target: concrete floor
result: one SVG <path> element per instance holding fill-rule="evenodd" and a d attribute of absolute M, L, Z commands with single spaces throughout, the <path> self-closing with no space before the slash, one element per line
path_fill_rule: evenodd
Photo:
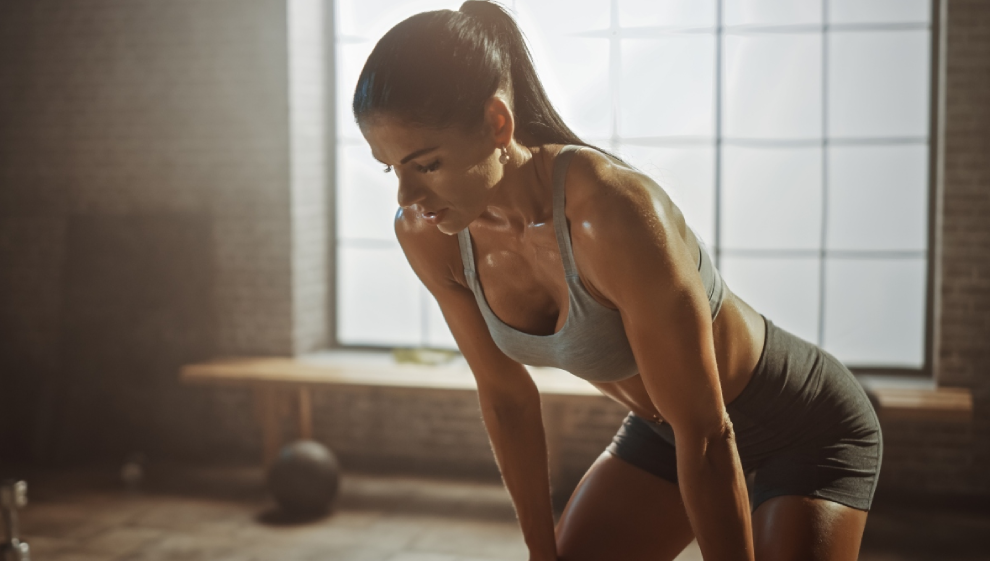
<path fill-rule="evenodd" d="M 444 561 L 519 561 L 528 558 L 507 494 L 498 483 L 443 480 L 348 473 L 344 478 L 337 508 L 333 515 L 309 522 L 284 521 L 260 487 L 261 471 L 256 469 L 159 468 L 149 471 L 139 491 L 124 490 L 113 469 L 93 469 L 31 474 L 29 478 L 31 502 L 21 515 L 23 537 L 31 545 L 33 561 L 239 560 Z M 990 560 L 990 513 L 877 504 L 869 520 L 861 561 L 961 561 Z M 693 543 L 677 561 L 701 561 L 700 553 Z"/>

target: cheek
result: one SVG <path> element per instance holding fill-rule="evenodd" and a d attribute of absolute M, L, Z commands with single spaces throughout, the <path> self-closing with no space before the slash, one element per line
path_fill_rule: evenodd
<path fill-rule="evenodd" d="M 495 166 L 490 165 L 486 160 L 475 165 L 464 168 L 456 172 L 449 172 L 436 177 L 431 186 L 435 193 L 452 203 L 460 205 L 473 206 L 487 200 L 488 192 L 501 178 L 501 165 Z"/>
<path fill-rule="evenodd" d="M 447 178 L 441 183 L 436 184 L 435 193 L 447 201 L 457 206 L 471 205 L 479 196 L 483 192 L 483 188 L 475 177 L 470 176 L 460 175 L 460 176 Z"/>
<path fill-rule="evenodd" d="M 472 198 L 487 191 L 494 183 L 491 169 L 482 165 L 477 165 L 468 168 L 459 173 L 453 173 L 442 178 L 437 187 L 449 196 L 455 198 Z"/>
<path fill-rule="evenodd" d="M 504 168 L 500 165 L 494 165 L 488 158 L 480 162 L 469 170 L 469 175 L 473 183 L 486 190 L 490 189 L 496 185 L 502 178 Z"/>

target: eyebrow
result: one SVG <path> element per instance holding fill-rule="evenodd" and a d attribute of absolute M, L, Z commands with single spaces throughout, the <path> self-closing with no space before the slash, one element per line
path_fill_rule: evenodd
<path fill-rule="evenodd" d="M 439 148 L 439 146 L 434 146 L 427 148 L 421 149 L 409 154 L 400 161 L 400 165 L 405 164 L 410 160 L 428 153 L 433 151 Z"/>

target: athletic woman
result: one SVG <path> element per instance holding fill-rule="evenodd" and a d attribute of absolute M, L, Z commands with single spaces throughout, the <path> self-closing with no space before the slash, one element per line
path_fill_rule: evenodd
<path fill-rule="evenodd" d="M 546 97 L 515 21 L 496 4 L 469 0 L 457 11 L 422 12 L 396 25 L 377 44 L 361 72 L 353 102 L 354 115 L 377 160 L 398 178 L 397 236 L 413 269 L 436 298 L 459 347 L 476 377 L 483 419 L 533 561 L 568 560 L 625 561 L 673 559 L 695 537 L 706 560 L 855 560 L 877 479 L 881 453 L 880 429 L 868 399 L 849 371 L 828 353 L 776 327 L 729 290 L 703 247 L 661 186 L 616 158 L 581 141 L 563 122 Z M 555 527 L 551 510 L 547 454 L 538 392 L 523 364 L 556 366 L 584 378 L 631 411 L 611 443 L 583 477 Z"/>

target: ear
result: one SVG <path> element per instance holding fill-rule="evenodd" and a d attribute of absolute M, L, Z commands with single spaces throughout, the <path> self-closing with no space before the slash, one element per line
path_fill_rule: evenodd
<path fill-rule="evenodd" d="M 514 116 L 506 101 L 502 95 L 497 93 L 485 103 L 485 120 L 492 139 L 496 146 L 507 146 L 512 140 L 514 133 Z"/>

